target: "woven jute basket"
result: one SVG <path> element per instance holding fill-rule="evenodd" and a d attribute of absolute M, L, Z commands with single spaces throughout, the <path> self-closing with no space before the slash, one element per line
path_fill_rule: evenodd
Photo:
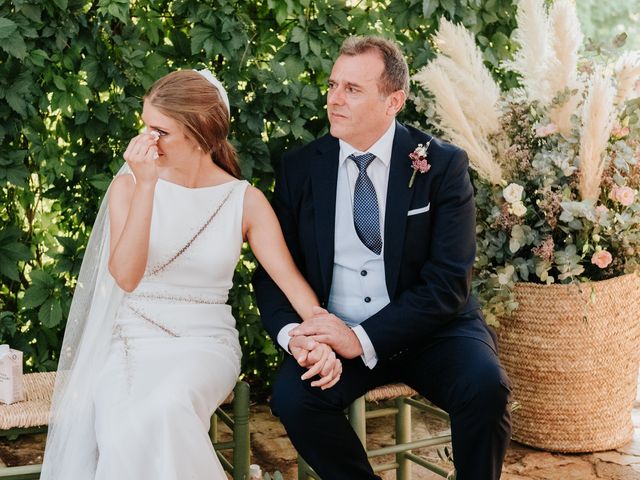
<path fill-rule="evenodd" d="M 635 275 L 626 275 L 603 281 L 562 285 L 516 284 L 515 293 L 519 306 L 512 316 L 500 319 L 500 326 L 497 330 L 501 361 L 512 382 L 513 398 L 520 406 L 512 414 L 513 439 L 531 446 L 556 452 L 589 452 L 613 449 L 631 440 L 633 432 L 631 413 L 636 392 L 640 354 L 640 278 Z"/>

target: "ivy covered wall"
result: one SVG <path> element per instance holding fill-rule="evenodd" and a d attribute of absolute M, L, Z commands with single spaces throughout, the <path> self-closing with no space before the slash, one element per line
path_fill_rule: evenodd
<path fill-rule="evenodd" d="M 28 370 L 54 370 L 74 286 L 97 208 L 111 178 L 122 163 L 122 152 L 140 127 L 141 97 L 154 80 L 174 69 L 210 67 L 228 88 L 232 107 L 232 138 L 240 156 L 243 175 L 268 194 L 272 187 L 274 170 L 284 150 L 326 132 L 325 97 L 327 77 L 342 40 L 350 34 L 380 34 L 401 42 L 413 74 L 433 56 L 429 39 L 441 15 L 461 22 L 474 31 L 485 52 L 487 62 L 500 77 L 499 61 L 508 56 L 515 8 L 511 0 L 349 0 L 170 0 L 14 0 L 0 4 L 0 341 L 24 351 Z M 279 359 L 277 351 L 262 329 L 249 282 L 255 263 L 246 248 L 237 269 L 231 300 L 244 347 L 243 371 L 257 394 L 267 387 Z M 409 104 L 401 120 L 428 128 L 428 119 L 420 117 Z"/>

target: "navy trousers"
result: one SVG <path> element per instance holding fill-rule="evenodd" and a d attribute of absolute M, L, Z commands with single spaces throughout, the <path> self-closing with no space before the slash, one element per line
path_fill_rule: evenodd
<path fill-rule="evenodd" d="M 510 438 L 511 428 L 509 406 L 510 389 L 508 379 L 493 349 L 480 340 L 464 337 L 450 337 L 436 340 L 421 349 L 407 352 L 388 362 L 381 362 L 373 369 L 366 368 L 360 358 L 344 360 L 342 378 L 333 388 L 323 391 L 300 379 L 305 370 L 290 356 L 286 357 L 279 371 L 274 387 L 271 404 L 274 414 L 280 417 L 295 448 L 323 480 L 361 480 L 378 479 L 368 461 L 363 447 L 344 414 L 344 409 L 357 398 L 373 388 L 384 384 L 402 382 L 410 386 L 450 415 L 453 453 L 458 480 L 495 480 L 500 478 L 503 460 Z"/>

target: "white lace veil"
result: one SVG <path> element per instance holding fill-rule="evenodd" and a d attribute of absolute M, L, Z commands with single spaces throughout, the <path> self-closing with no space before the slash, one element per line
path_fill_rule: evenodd
<path fill-rule="evenodd" d="M 109 188 L 103 199 L 86 250 L 74 294 L 68 318 L 59 361 L 53 397 L 43 466 L 40 478 L 44 480 L 88 480 L 94 478 L 97 459 L 97 449 L 93 408 L 95 387 L 108 354 L 116 312 L 124 294 L 108 271 L 109 245 L 109 225 L 108 204 Z M 130 171 L 125 162 L 116 176 Z"/>

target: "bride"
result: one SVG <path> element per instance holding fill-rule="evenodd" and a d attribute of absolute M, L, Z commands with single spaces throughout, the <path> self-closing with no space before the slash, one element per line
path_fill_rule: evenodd
<path fill-rule="evenodd" d="M 310 318 L 318 300 L 293 263 L 274 213 L 262 193 L 241 179 L 235 151 L 227 139 L 230 112 L 225 88 L 207 71 L 176 71 L 158 80 L 145 95 L 142 117 L 147 131 L 131 140 L 124 155 L 126 162 L 109 188 L 89 242 L 73 300 L 60 358 L 41 479 L 48 480 L 226 479 L 208 436 L 209 418 L 231 391 L 240 373 L 241 351 L 234 319 L 226 302 L 243 241 L 248 241 L 257 258 L 303 319 Z M 342 365 L 328 346 L 313 344 L 314 370 L 322 375 L 313 385 L 329 388 L 339 380 Z"/>

